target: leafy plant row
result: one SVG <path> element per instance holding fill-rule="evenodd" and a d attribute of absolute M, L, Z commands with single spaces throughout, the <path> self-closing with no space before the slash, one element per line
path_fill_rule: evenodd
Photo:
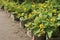
<path fill-rule="evenodd" d="M 15 18 L 21 19 L 19 20 L 25 22 L 24 25 L 27 29 L 29 32 L 29 30 L 32 31 L 33 35 L 37 36 L 41 36 L 45 34 L 47 34 L 50 39 L 51 37 L 53 32 L 57 30 L 56 29 L 60 26 L 60 5 L 58 4 L 60 4 L 59 0 L 58 1 L 56 0 L 42 0 L 44 1 L 40 0 L 23 0 L 23 2 L 19 4 L 18 2 L 6 0 L 0 0 L 0 7 L 2 7 L 3 6 L 6 11 L 11 12 L 11 14 L 16 15 Z"/>

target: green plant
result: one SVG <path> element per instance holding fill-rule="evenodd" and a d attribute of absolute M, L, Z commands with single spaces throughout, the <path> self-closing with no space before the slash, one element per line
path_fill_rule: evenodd
<path fill-rule="evenodd" d="M 55 6 L 57 6 L 57 4 L 56 4 L 56 0 L 48 0 L 48 1 L 45 1 L 45 3 L 30 3 L 30 4 L 24 4 L 23 6 L 24 6 L 24 9 L 25 11 L 23 11 L 23 13 L 24 15 L 20 18 L 22 21 L 26 21 L 25 27 L 26 26 L 26 27 L 28 30 L 32 30 L 34 36 L 35 35 L 35 36 L 40 36 L 44 34 L 47 33 L 48 37 L 51 38 L 53 31 L 55 31 L 57 27 L 60 25 L 60 21 L 59 22 L 60 19 L 59 16 L 60 16 L 60 13 L 57 13 L 57 10 Z M 25 7 L 26 6 L 28 5 L 29 7 Z M 28 20 L 27 22 L 26 20 Z M 24 6 L 24 5 L 26 5 Z M 28 10 L 28 9 L 30 9 Z M 21 13 L 21 14 L 23 14 Z M 23 7 L 22 8 L 23 8 Z"/>
<path fill-rule="evenodd" d="M 25 23 L 24 24 L 27 29 L 27 30 L 31 30 L 33 34 L 33 35 L 37 36 L 41 36 L 42 35 L 47 34 L 50 39 L 52 35 L 52 34 L 57 28 L 60 24 L 60 10 L 59 3 L 57 3 L 57 0 L 46 0 L 48 1 L 44 0 L 43 1 L 39 0 L 35 0 L 37 1 L 33 0 L 23 0 L 25 1 L 20 4 L 17 3 L 13 1 L 8 2 L 10 1 L 2 1 L 3 0 L 0 1 L 1 4 L 1 1 L 3 2 L 2 3 L 1 5 L 3 5 L 7 11 L 12 12 L 10 13 L 17 15 L 15 17 L 20 19 L 20 21 L 24 21 Z"/>

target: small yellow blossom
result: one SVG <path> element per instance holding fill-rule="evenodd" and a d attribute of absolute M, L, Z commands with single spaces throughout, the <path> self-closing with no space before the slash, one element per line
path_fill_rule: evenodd
<path fill-rule="evenodd" d="M 25 17 L 26 20 L 27 18 L 27 16 L 23 16 Z"/>
<path fill-rule="evenodd" d="M 55 18 L 51 18 L 50 21 L 53 22 L 55 21 Z"/>
<path fill-rule="evenodd" d="M 39 25 L 40 29 L 41 29 L 45 26 L 42 24 Z"/>
<path fill-rule="evenodd" d="M 24 4 L 23 7 L 24 13 L 27 9 L 25 5 Z"/>
<path fill-rule="evenodd" d="M 18 16 L 20 16 L 20 13 L 18 13 Z"/>
<path fill-rule="evenodd" d="M 26 7 L 22 9 L 24 9 L 24 11 L 26 11 Z"/>
<path fill-rule="evenodd" d="M 10 5 L 13 6 L 15 4 L 12 2 L 10 2 Z"/>
<path fill-rule="evenodd" d="M 31 15 L 33 14 L 29 14 L 29 17 L 33 16 Z"/>
<path fill-rule="evenodd" d="M 36 14 L 39 13 L 35 10 L 34 9 L 32 13 L 34 14 Z"/>
<path fill-rule="evenodd" d="M 51 11 L 54 13 L 56 13 L 56 9 L 55 9 Z"/>
<path fill-rule="evenodd" d="M 44 5 L 41 3 L 39 3 L 39 7 L 43 7 Z"/>
<path fill-rule="evenodd" d="M 39 6 L 41 9 L 45 9 L 43 8 L 44 6 L 44 4 L 40 3 Z"/>
<path fill-rule="evenodd" d="M 35 8 L 35 5 L 33 3 L 32 8 Z"/>
<path fill-rule="evenodd" d="M 17 6 L 18 10 L 20 7 L 21 6 Z"/>

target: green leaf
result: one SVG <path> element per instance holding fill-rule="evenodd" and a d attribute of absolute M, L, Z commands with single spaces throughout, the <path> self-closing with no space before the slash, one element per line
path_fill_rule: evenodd
<path fill-rule="evenodd" d="M 59 26 L 60 25 L 60 21 L 59 20 L 56 24 Z"/>
<path fill-rule="evenodd" d="M 40 29 L 36 27 L 33 31 L 34 36 L 35 35 L 40 32 Z"/>
<path fill-rule="evenodd" d="M 48 31 L 47 34 L 49 38 L 51 38 L 53 31 Z"/>
<path fill-rule="evenodd" d="M 35 26 L 31 26 L 30 29 L 32 29 L 37 28 Z"/>
<path fill-rule="evenodd" d="M 36 17 L 34 22 L 36 25 L 40 22 L 39 17 Z"/>
<path fill-rule="evenodd" d="M 48 13 L 49 16 L 52 17 L 52 13 Z"/>
<path fill-rule="evenodd" d="M 58 16 L 57 20 L 60 20 L 60 14 L 58 14 Z"/>

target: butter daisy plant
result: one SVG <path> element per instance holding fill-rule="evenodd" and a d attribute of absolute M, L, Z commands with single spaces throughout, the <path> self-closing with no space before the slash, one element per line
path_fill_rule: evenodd
<path fill-rule="evenodd" d="M 16 3 L 18 2 L 10 1 L 3 1 L 1 0 L 0 2 L 0 6 L 4 6 L 4 7 L 7 11 L 11 12 L 11 14 L 15 15 L 16 18 L 20 19 L 20 21 L 24 22 L 24 26 L 26 27 L 27 31 L 30 31 L 31 30 L 33 35 L 35 36 L 39 36 L 37 37 L 44 35 L 44 34 L 48 35 L 49 38 L 51 38 L 53 32 L 54 34 L 54 32 L 60 25 L 60 8 L 58 3 L 57 0 L 43 0 L 45 1 L 37 0 L 23 0 L 25 1 L 20 4 Z M 2 5 L 1 3 L 2 1 Z"/>
<path fill-rule="evenodd" d="M 54 7 L 57 5 L 56 2 L 57 0 L 48 0 L 48 1 L 46 1 L 45 3 L 35 3 L 34 5 L 31 5 L 33 8 L 31 8 L 32 10 L 31 13 L 29 13 L 29 15 L 27 15 L 27 17 L 25 17 L 31 19 L 29 22 L 26 23 L 25 26 L 27 27 L 27 29 L 32 30 L 33 35 L 35 35 L 35 36 L 41 36 L 41 35 L 44 35 L 46 33 L 50 39 L 51 38 L 53 32 L 57 29 L 58 26 L 60 25 L 60 23 L 59 23 L 60 21 L 59 21 L 60 19 L 59 16 L 60 16 L 60 13 L 57 13 L 57 8 Z M 30 23 L 29 25 L 28 23 Z M 28 17 L 31 17 L 31 18 Z M 35 16 L 34 16 L 35 15 Z M 33 17 L 32 16 L 33 16 Z M 32 18 L 32 19 L 31 18 Z M 59 19 L 59 20 L 58 20 Z M 58 25 L 59 24 L 59 25 Z"/>

